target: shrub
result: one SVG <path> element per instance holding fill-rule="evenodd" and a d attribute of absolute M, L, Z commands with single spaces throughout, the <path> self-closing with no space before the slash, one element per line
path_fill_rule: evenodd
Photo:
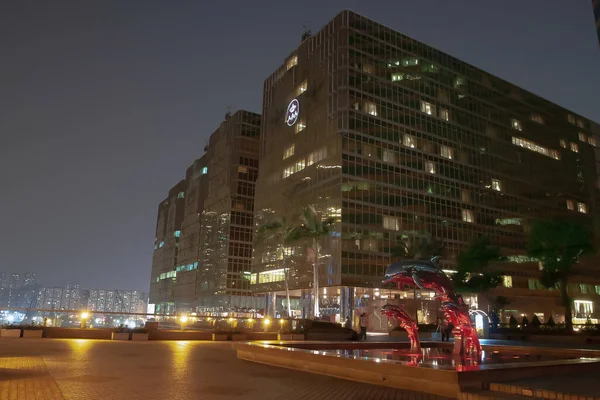
<path fill-rule="evenodd" d="M 516 329 L 518 325 L 518 323 L 516 319 L 513 315 L 511 315 L 509 321 L 509 327 L 512 329 Z"/>
<path fill-rule="evenodd" d="M 527 316 L 523 316 L 521 325 L 523 329 L 527 328 L 529 324 L 529 320 L 528 320 Z"/>
<path fill-rule="evenodd" d="M 541 322 L 538 317 L 538 316 L 534 314 L 534 316 L 532 320 L 531 325 L 536 328 L 539 328 L 541 326 Z"/>
<path fill-rule="evenodd" d="M 546 324 L 547 326 L 552 328 L 556 326 L 555 322 L 554 321 L 552 316 L 550 316 L 547 323 Z"/>

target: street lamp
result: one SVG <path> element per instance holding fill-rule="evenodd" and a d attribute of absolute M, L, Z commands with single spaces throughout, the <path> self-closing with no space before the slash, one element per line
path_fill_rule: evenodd
<path fill-rule="evenodd" d="M 180 318 L 181 328 L 181 330 L 184 330 L 185 323 L 188 321 L 188 317 L 186 315 L 182 315 Z"/>
<path fill-rule="evenodd" d="M 84 329 L 87 327 L 87 319 L 89 318 L 89 314 L 87 311 L 83 311 L 80 316 L 81 322 L 81 328 Z"/>

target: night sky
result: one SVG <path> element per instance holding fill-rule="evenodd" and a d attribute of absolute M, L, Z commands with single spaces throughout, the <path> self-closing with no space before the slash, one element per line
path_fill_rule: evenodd
<path fill-rule="evenodd" d="M 275 1 L 149 1 L 33 1 L 2 1 L 0 16 L 0 271 L 15 272 L 34 271 L 42 285 L 63 285 L 71 281 L 88 288 L 148 289 L 157 207 L 171 186 L 184 176 L 186 167 L 201 154 L 211 132 L 218 126 L 229 107 L 260 112 L 263 81 L 299 43 L 304 25 L 316 32 L 342 9 L 351 9 L 516 84 L 595 121 L 600 121 L 600 54 L 590 0 L 451 0 L 337 1 L 333 0 Z"/>

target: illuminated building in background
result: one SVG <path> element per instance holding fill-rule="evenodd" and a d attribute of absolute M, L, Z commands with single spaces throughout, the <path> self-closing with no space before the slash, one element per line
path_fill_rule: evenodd
<path fill-rule="evenodd" d="M 186 178 L 170 191 L 169 196 L 159 206 L 151 278 L 150 302 L 154 307 L 156 313 L 169 313 L 193 311 L 225 311 L 241 308 L 257 308 L 265 299 L 252 297 L 250 291 L 250 269 L 252 253 L 254 198 L 254 183 L 258 174 L 258 151 L 260 127 L 260 115 L 245 111 L 240 111 L 228 116 L 211 136 L 204 155 L 195 161 L 186 172 Z"/>
<path fill-rule="evenodd" d="M 334 217 L 338 222 L 328 238 L 321 238 L 322 257 L 318 265 L 321 314 L 343 321 L 357 311 L 372 313 L 370 329 L 387 330 L 386 319 L 377 311 L 387 302 L 409 305 L 418 316 L 420 322 L 435 322 L 438 308 L 431 293 L 380 286 L 393 248 L 414 238 L 436 237 L 445 244 L 442 267 L 452 272 L 458 253 L 479 236 L 488 236 L 513 262 L 502 266 L 506 273 L 505 285 L 490 293 L 510 298 L 505 316 L 525 314 L 560 320 L 564 312 L 558 304 L 558 292 L 538 288 L 539 264 L 525 257 L 527 228 L 533 218 L 570 217 L 592 223 L 597 215 L 600 129 L 597 124 L 460 60 L 352 12 L 343 11 L 314 36 L 306 37 L 264 83 L 260 165 L 255 204 L 257 224 L 282 215 L 291 221 L 310 203 L 323 215 Z M 306 243 L 282 246 L 272 243 L 256 246 L 251 279 L 254 294 L 276 292 L 281 304 L 284 293 L 283 255 L 287 257 L 294 307 L 306 316 L 313 271 Z M 595 316 L 600 294 L 600 280 L 590 272 L 594 265 L 579 264 L 570 293 L 579 317 Z M 474 307 L 485 300 L 480 297 L 466 296 Z"/>

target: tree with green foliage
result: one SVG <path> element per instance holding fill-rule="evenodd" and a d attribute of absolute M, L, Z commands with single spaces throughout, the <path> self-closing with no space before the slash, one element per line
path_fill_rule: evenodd
<path fill-rule="evenodd" d="M 480 237 L 471 243 L 468 248 L 457 256 L 456 268 L 457 272 L 451 277 L 457 291 L 481 294 L 485 295 L 489 289 L 497 287 L 502 281 L 502 273 L 493 268 L 493 264 L 504 260 L 498 247 L 491 245 L 489 238 L 485 237 Z"/>
<path fill-rule="evenodd" d="M 578 263 L 583 255 L 593 251 L 592 235 L 588 227 L 577 221 L 565 220 L 540 220 L 533 223 L 529 232 L 528 255 L 539 260 L 542 264 L 540 283 L 548 288 L 559 288 L 563 305 L 565 309 L 565 323 L 568 330 L 573 331 L 571 300 L 568 293 L 568 285 L 569 279 L 573 272 L 573 266 Z"/>
<path fill-rule="evenodd" d="M 512 330 L 513 329 L 517 328 L 518 324 L 517 320 L 516 319 L 512 314 L 509 319 L 509 326 Z"/>
<path fill-rule="evenodd" d="M 529 325 L 529 321 L 527 317 L 528 316 L 523 316 L 521 324 L 522 328 L 522 329 L 526 329 Z"/>
<path fill-rule="evenodd" d="M 311 244 L 309 248 L 312 253 L 309 258 L 313 260 L 313 306 L 312 314 L 313 318 L 319 317 L 319 268 L 321 249 L 320 243 L 321 239 L 328 236 L 333 230 L 336 222 L 336 218 L 327 216 L 319 212 L 312 204 L 304 208 L 299 218 L 299 224 L 293 230 L 290 236 L 290 241 L 297 241 L 305 239 L 309 240 Z"/>
<path fill-rule="evenodd" d="M 541 326 L 541 322 L 538 317 L 538 316 L 534 314 L 531 324 L 534 328 L 539 328 Z"/>
<path fill-rule="evenodd" d="M 284 273 L 284 282 L 286 294 L 288 317 L 292 316 L 291 310 L 289 282 L 289 268 L 286 268 L 287 261 L 287 257 L 285 253 L 284 247 L 290 245 L 295 237 L 294 226 L 288 223 L 285 217 L 281 217 L 269 222 L 263 224 L 259 226 L 255 243 L 257 244 L 262 243 L 270 245 L 275 245 L 282 253 L 282 266 Z"/>

